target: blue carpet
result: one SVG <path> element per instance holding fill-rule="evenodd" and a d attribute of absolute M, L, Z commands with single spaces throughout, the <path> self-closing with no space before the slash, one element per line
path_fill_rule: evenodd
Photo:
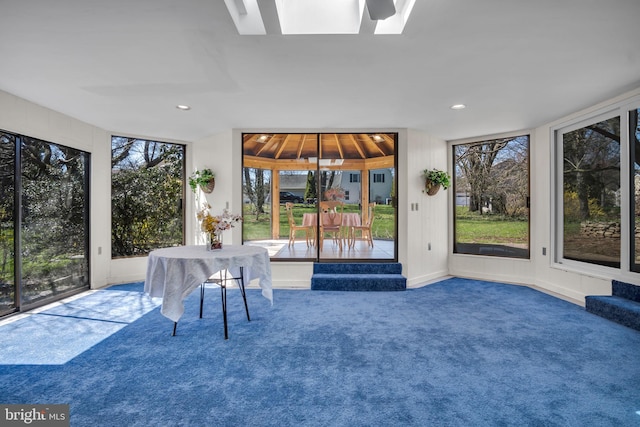
<path fill-rule="evenodd" d="M 247 322 L 238 289 L 229 289 L 229 340 L 224 341 L 218 289 L 207 289 L 204 319 L 198 319 L 198 291 L 189 296 L 177 336 L 171 338 L 172 323 L 159 313 L 159 307 L 115 332 L 63 365 L 27 365 L 19 363 L 0 366 L 1 403 L 70 403 L 71 426 L 636 426 L 640 425 L 640 333 L 587 312 L 582 308 L 525 287 L 453 278 L 423 288 L 397 292 L 347 292 L 296 290 L 275 290 L 273 307 L 254 289 L 247 291 L 252 322 Z"/>
<path fill-rule="evenodd" d="M 143 283 L 112 286 L 107 290 L 95 292 L 83 297 L 62 303 L 42 312 L 31 313 L 24 317 L 0 327 L 0 365 L 29 364 L 63 364 L 85 351 L 155 308 L 159 306 L 159 300 L 153 301 L 141 293 Z"/>

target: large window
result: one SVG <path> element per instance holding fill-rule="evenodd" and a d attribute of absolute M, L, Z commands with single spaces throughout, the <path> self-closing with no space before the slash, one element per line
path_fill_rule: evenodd
<path fill-rule="evenodd" d="M 562 221 L 558 224 L 562 231 L 559 252 L 563 259 L 619 268 L 621 259 L 621 195 L 620 116 L 600 117 L 592 121 L 564 129 L 559 134 L 559 143 L 558 150 L 562 163 L 558 185 L 561 185 L 562 199 L 557 201 L 561 205 Z"/>
<path fill-rule="evenodd" d="M 640 272 L 640 119 L 640 108 L 635 108 L 629 112 L 629 135 L 631 159 L 631 174 L 630 196 L 631 202 L 630 223 L 630 229 L 632 230 L 631 247 L 631 270 L 635 272 Z"/>
<path fill-rule="evenodd" d="M 72 148 L 20 135 L 0 132 L 0 178 L 2 182 L 0 204 L 0 314 L 23 310 L 55 300 L 89 287 L 89 217 L 88 176 L 89 154 Z"/>
<path fill-rule="evenodd" d="M 455 206 L 454 223 L 454 253 L 524 258 L 529 258 L 529 135 L 522 135 L 455 145 L 453 145 Z"/>
<path fill-rule="evenodd" d="M 15 275 L 14 269 L 15 263 L 14 231 L 15 227 L 14 209 L 15 187 L 16 142 L 13 134 L 0 133 L 0 314 L 12 311 L 16 308 Z"/>
<path fill-rule="evenodd" d="M 114 136 L 112 140 L 112 258 L 147 255 L 153 249 L 183 244 L 184 214 L 183 204 L 184 184 L 184 145 Z"/>
<path fill-rule="evenodd" d="M 272 259 L 309 261 L 367 259 L 397 259 L 396 242 L 397 229 L 395 195 L 395 184 L 397 133 L 376 134 L 372 133 L 344 134 L 328 133 L 306 134 L 253 134 L 243 134 L 243 244 L 266 246 Z M 323 210 L 319 203 L 326 201 L 337 202 L 334 211 Z M 339 228 L 337 233 L 323 232 L 329 221 Z"/>

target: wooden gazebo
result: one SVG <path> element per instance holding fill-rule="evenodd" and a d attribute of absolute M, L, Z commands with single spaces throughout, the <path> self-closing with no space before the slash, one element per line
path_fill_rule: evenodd
<path fill-rule="evenodd" d="M 244 167 L 272 170 L 272 182 L 271 187 L 272 235 L 275 240 L 279 237 L 280 171 L 303 170 L 323 171 L 328 170 L 352 170 L 361 172 L 361 203 L 364 222 L 368 211 L 369 171 L 373 169 L 395 168 L 396 133 L 320 133 L 304 134 L 286 133 L 282 134 L 274 133 L 257 134 L 243 134 Z"/>

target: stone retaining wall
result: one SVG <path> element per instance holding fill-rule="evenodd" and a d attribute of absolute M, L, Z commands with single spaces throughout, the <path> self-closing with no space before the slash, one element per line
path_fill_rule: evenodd
<path fill-rule="evenodd" d="M 586 221 L 581 223 L 581 234 L 585 236 L 594 237 L 620 238 L 621 234 L 621 230 L 620 223 L 615 222 L 611 223 L 605 222 L 600 222 Z"/>

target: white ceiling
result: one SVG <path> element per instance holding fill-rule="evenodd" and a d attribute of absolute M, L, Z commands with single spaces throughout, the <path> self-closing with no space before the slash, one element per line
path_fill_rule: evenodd
<path fill-rule="evenodd" d="M 270 129 L 368 129 L 415 128 L 448 140 L 532 128 L 640 86 L 640 0 L 417 0 L 402 35 L 375 36 L 366 11 L 360 35 L 279 35 L 274 0 L 259 0 L 268 35 L 262 36 L 240 36 L 222 0 L 0 0 L 0 89 L 118 134 L 187 141 L 195 141 L 231 128 Z M 469 105 L 460 112 L 448 108 L 457 102 Z M 189 104 L 193 110 L 179 111 L 176 104 Z"/>

